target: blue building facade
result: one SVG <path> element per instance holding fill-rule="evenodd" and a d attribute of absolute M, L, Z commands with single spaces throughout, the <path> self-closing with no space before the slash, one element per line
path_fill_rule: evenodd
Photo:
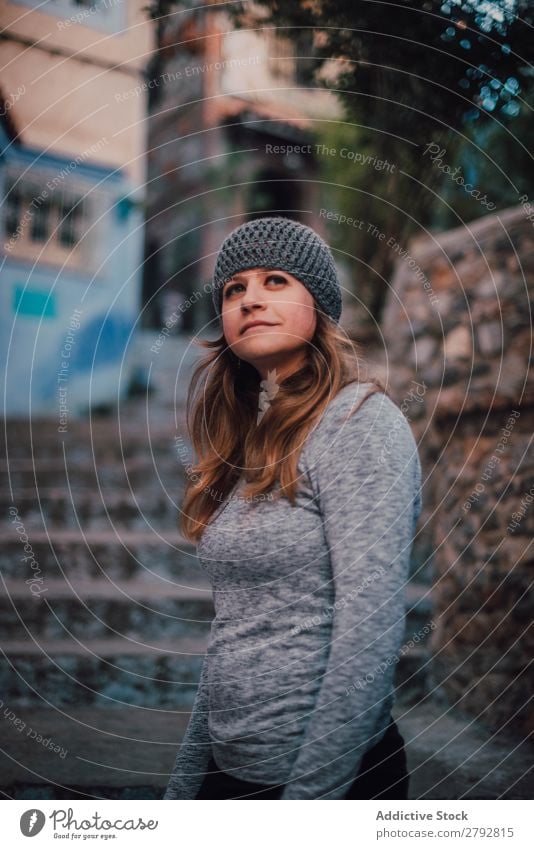
<path fill-rule="evenodd" d="M 121 169 L 90 164 L 91 149 L 72 159 L 25 146 L 9 135 L 9 123 L 0 121 L 0 178 L 1 218 L 0 260 L 0 353 L 4 366 L 3 409 L 6 416 L 50 415 L 59 417 L 59 426 L 67 426 L 68 418 L 95 406 L 113 404 L 126 392 L 132 366 L 131 341 L 140 310 L 144 213 L 142 199 Z"/>
<path fill-rule="evenodd" d="M 127 390 L 133 364 L 131 339 L 141 310 L 146 178 L 146 96 L 143 84 L 153 48 L 153 25 L 144 0 L 97 0 L 82 4 L 74 0 L 7 0 L 3 5 L 3 28 L 0 49 L 3 71 L 0 89 L 0 350 L 3 366 L 3 414 L 10 417 L 59 416 L 59 427 L 67 427 L 68 418 L 93 408 L 114 405 Z"/>

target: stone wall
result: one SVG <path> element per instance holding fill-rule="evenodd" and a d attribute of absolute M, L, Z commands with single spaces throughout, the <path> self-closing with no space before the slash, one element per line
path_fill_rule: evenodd
<path fill-rule="evenodd" d="M 415 550 L 419 552 L 418 568 L 431 576 L 435 627 L 432 637 L 429 689 L 449 704 L 483 720 L 491 729 L 505 727 L 527 734 L 534 726 L 528 703 L 534 682 L 528 666 L 534 650 L 531 580 L 534 553 L 530 545 L 534 531 L 534 457 L 531 446 L 534 423 L 534 381 L 531 368 L 532 358 L 531 298 L 534 280 L 534 228 L 520 208 L 512 208 L 445 233 L 413 240 L 398 261 L 384 315 L 383 330 L 389 366 L 387 379 L 392 396 L 401 404 L 418 440 L 424 475 L 424 503 Z"/>

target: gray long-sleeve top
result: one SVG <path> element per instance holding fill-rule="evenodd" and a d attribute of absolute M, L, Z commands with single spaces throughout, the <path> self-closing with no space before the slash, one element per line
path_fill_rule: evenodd
<path fill-rule="evenodd" d="M 396 404 L 381 392 L 372 395 L 353 413 L 370 384 L 348 384 L 332 399 L 305 441 L 298 462 L 300 478 L 295 506 L 286 499 L 247 500 L 239 496 L 244 484 L 242 478 L 208 524 L 197 549 L 200 564 L 207 570 L 213 587 L 215 614 L 192 713 L 164 798 L 190 799 L 196 796 L 212 754 L 219 768 L 243 780 L 265 784 L 285 784 L 282 799 L 343 799 L 359 768 L 363 755 L 384 736 L 394 699 L 394 672 L 405 632 L 405 596 L 414 530 L 421 511 L 421 468 L 416 444 L 408 422 Z"/>

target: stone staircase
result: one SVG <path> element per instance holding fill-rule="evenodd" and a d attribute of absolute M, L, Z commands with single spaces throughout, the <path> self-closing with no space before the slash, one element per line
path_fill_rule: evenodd
<path fill-rule="evenodd" d="M 55 421 L 9 421 L 6 425 L 7 453 L 0 467 L 0 497 L 4 544 L 0 558 L 0 644 L 4 655 L 0 673 L 2 748 L 2 794 L 9 798 L 161 798 L 192 705 L 213 612 L 210 588 L 191 547 L 177 531 L 177 517 L 184 486 L 184 469 L 174 446 L 177 434 L 185 437 L 184 404 L 188 378 L 195 356 L 180 339 L 170 337 L 152 363 L 151 394 L 122 401 L 117 413 L 68 422 L 67 433 L 58 433 Z M 397 666 L 399 691 L 408 704 L 425 694 L 426 649 L 422 641 Z M 408 588 L 408 639 L 432 616 L 427 580 L 417 579 Z M 181 372 L 177 395 L 173 397 L 178 366 Z"/>

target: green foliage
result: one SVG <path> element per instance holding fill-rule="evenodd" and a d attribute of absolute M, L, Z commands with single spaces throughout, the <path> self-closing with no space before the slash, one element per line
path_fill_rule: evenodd
<path fill-rule="evenodd" d="M 534 88 L 534 69 L 526 58 L 531 55 L 534 20 L 534 5 L 526 0 L 499 0 L 492 2 L 453 0 L 427 0 L 422 4 L 399 0 L 283 0 L 257 0 L 268 14 L 263 24 L 277 26 L 281 35 L 302 39 L 302 29 L 308 27 L 316 34 L 315 72 L 332 60 L 341 60 L 344 70 L 334 84 L 345 107 L 347 120 L 359 126 L 357 143 L 382 158 L 397 159 L 409 173 L 422 182 L 434 169 L 423 157 L 424 146 L 434 141 L 447 149 L 449 160 L 455 163 L 463 148 L 472 146 L 490 126 L 492 142 L 502 133 L 502 147 L 509 154 L 516 149 L 507 132 L 507 127 L 526 145 L 528 129 L 532 130 L 532 107 Z M 251 21 L 246 10 L 235 14 L 238 22 Z M 521 152 L 522 169 L 533 170 Z M 515 156 L 504 166 L 513 169 Z"/>
<path fill-rule="evenodd" d="M 330 75 L 322 84 L 336 90 L 344 107 L 345 123 L 325 122 L 317 128 L 315 142 L 337 150 L 346 148 L 394 165 L 388 170 L 357 164 L 339 156 L 319 155 L 323 207 L 366 222 L 363 229 L 333 224 L 329 233 L 334 246 L 357 258 L 352 261 L 361 296 L 377 319 L 396 255 L 385 242 L 390 237 L 404 244 L 411 235 L 422 230 L 450 227 L 489 213 L 490 207 L 479 199 L 484 196 L 498 209 L 518 202 L 519 194 L 534 196 L 534 159 L 530 150 L 533 133 L 534 69 L 527 59 L 533 52 L 534 4 L 529 0 L 428 0 L 418 3 L 407 0 L 255 0 L 255 4 L 243 3 L 221 4 L 220 11 L 231 15 L 237 27 L 276 26 L 280 34 L 293 40 L 297 61 L 297 83 L 319 85 L 320 73 L 336 66 L 340 69 L 334 84 Z M 159 27 L 173 9 L 195 7 L 198 14 L 214 13 L 216 6 L 153 1 L 153 16 Z M 216 185 L 229 178 L 214 172 L 209 179 Z M 433 161 L 428 153 L 429 145 L 444 152 Z M 387 236 L 385 241 L 369 234 L 368 225 Z M 258 188 L 256 203 L 261 209 L 263 201 Z M 465 183 L 477 188 L 469 194 Z M 261 18 L 253 16 L 260 6 Z"/>
<path fill-rule="evenodd" d="M 314 141 L 331 152 L 318 154 L 321 173 L 323 204 L 331 213 L 357 219 L 353 224 L 339 224 L 337 219 L 331 224 L 329 233 L 331 245 L 345 254 L 345 261 L 351 273 L 351 278 L 358 281 L 358 295 L 368 306 L 372 314 L 379 314 L 385 290 L 385 281 L 390 269 L 389 257 L 390 251 L 376 235 L 380 232 L 401 239 L 414 225 L 408 217 L 399 215 L 396 203 L 403 177 L 399 170 L 404 165 L 398 155 L 392 159 L 375 159 L 376 149 L 363 129 L 352 123 L 325 122 L 318 125 Z M 374 160 L 374 167 L 367 165 Z"/>
<path fill-rule="evenodd" d="M 348 60 L 349 65 L 338 83 L 349 115 L 364 117 L 372 132 L 382 129 L 405 138 L 434 138 L 434 134 L 463 129 L 468 123 L 496 116 L 502 120 L 513 119 L 521 109 L 520 96 L 532 82 L 532 69 L 527 60 L 532 48 L 533 5 L 527 0 L 502 0 L 492 3 L 432 0 L 423 3 L 356 0 L 283 0 L 257 0 L 270 13 L 264 24 L 277 26 L 280 32 L 290 37 L 300 36 L 303 26 L 322 33 L 321 43 L 315 50 L 318 67 L 333 58 Z"/>
<path fill-rule="evenodd" d="M 316 141 L 338 149 L 345 146 L 394 163 L 395 173 L 352 165 L 340 157 L 321 157 L 322 177 L 330 183 L 323 203 L 346 215 L 374 223 L 380 231 L 401 241 L 424 228 L 449 227 L 489 213 L 492 201 L 497 209 L 518 202 L 519 193 L 532 193 L 534 184 L 534 160 L 530 151 L 533 125 L 534 69 L 527 59 L 532 53 L 534 5 L 527 0 L 497 0 L 493 2 L 454 0 L 426 0 L 422 4 L 400 0 L 257 0 L 267 14 L 262 23 L 277 27 L 281 35 L 300 39 L 307 28 L 315 35 L 315 86 L 321 70 L 337 61 L 343 72 L 323 83 L 339 92 L 347 124 L 322 126 Z M 380 277 L 388 279 L 395 257 L 382 242 L 355 228 L 332 226 L 330 235 L 336 247 L 358 256 L 360 276 L 368 265 L 362 285 L 373 314 L 379 316 L 385 286 L 379 291 Z M 245 7 L 234 15 L 241 26 L 251 26 L 250 11 Z M 433 162 L 427 150 L 442 150 L 441 159 Z M 469 194 L 464 184 L 477 187 Z"/>

